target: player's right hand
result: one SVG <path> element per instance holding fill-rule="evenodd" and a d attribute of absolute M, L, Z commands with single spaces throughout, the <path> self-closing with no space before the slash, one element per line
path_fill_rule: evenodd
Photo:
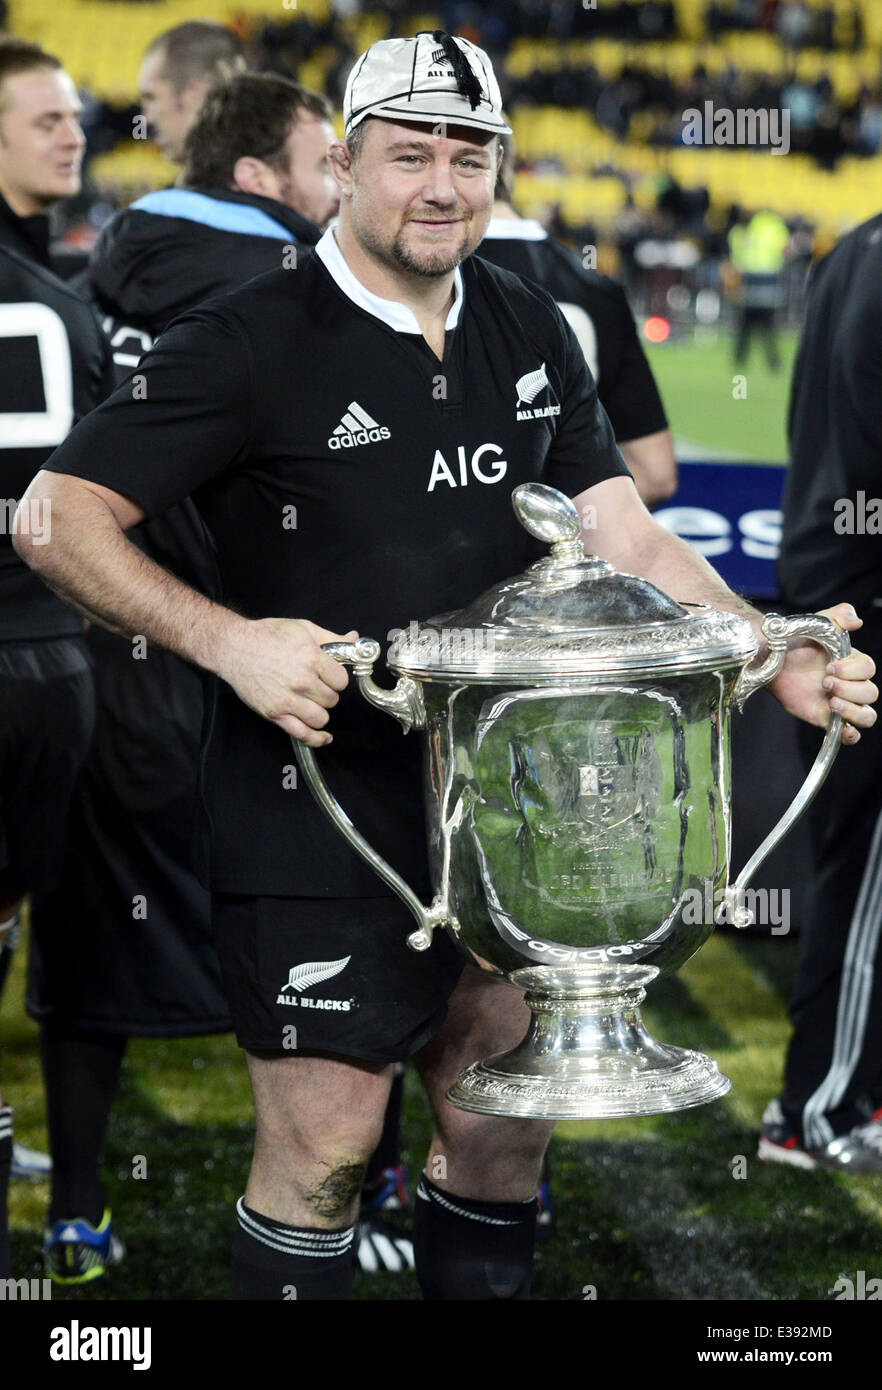
<path fill-rule="evenodd" d="M 225 679 L 247 705 L 297 739 L 312 747 L 321 747 L 333 740 L 325 728 L 329 719 L 328 710 L 338 703 L 339 693 L 348 685 L 348 675 L 344 667 L 320 648 L 322 644 L 333 641 L 356 641 L 359 633 L 336 634 L 305 620 L 270 618 L 248 622 L 237 630 L 236 638 L 217 673 Z"/>

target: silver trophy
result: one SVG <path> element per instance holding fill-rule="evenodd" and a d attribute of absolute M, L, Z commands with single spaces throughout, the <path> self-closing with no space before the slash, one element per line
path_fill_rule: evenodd
<path fill-rule="evenodd" d="M 407 939 L 414 950 L 427 949 L 435 928 L 446 928 L 474 964 L 524 990 L 533 1020 L 519 1047 L 466 1067 L 447 1096 L 459 1108 L 488 1114 L 558 1118 L 639 1115 L 689 1108 L 724 1095 L 731 1085 L 712 1060 L 698 1052 L 656 1042 L 639 1015 L 646 987 L 659 973 L 675 971 L 700 948 L 723 913 L 737 926 L 749 924 L 743 893 L 751 877 L 817 793 L 838 751 L 841 719 L 832 718 L 813 768 L 789 809 L 730 885 L 730 711 L 779 672 L 789 640 L 810 638 L 836 659 L 850 652 L 849 636 L 821 616 L 767 617 L 762 625 L 771 651 L 758 669 L 749 669 L 759 646 L 747 620 L 709 607 L 679 604 L 649 583 L 583 553 L 577 509 L 561 492 L 532 482 L 515 488 L 512 503 L 525 530 L 552 546 L 549 556 L 488 591 L 464 610 L 411 626 L 391 644 L 386 664 L 400 677 L 392 691 L 371 679 L 381 646 L 369 637 L 324 648 L 355 672 L 363 697 L 410 729 L 424 729 L 426 814 L 434 899 L 426 906 L 362 837 L 326 786 L 312 750 L 295 742 L 298 761 L 319 804 L 348 841 L 407 904 L 419 926 Z"/>

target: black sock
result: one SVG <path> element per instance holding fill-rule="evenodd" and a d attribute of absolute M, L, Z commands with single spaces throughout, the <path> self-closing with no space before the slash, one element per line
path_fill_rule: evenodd
<path fill-rule="evenodd" d="M 12 1123 L 12 1107 L 3 1104 L 0 1108 L 0 1278 L 5 1279 L 11 1277 L 11 1256 L 8 1232 L 8 1188 L 13 1146 Z"/>
<path fill-rule="evenodd" d="M 425 1299 L 454 1301 L 477 1300 L 528 1300 L 530 1295 L 537 1206 L 535 1197 L 523 1202 L 506 1203 L 477 1201 L 444 1192 L 423 1174 L 417 1190 L 414 1218 L 414 1249 L 417 1276 Z"/>
<path fill-rule="evenodd" d="M 53 1164 L 49 1222 L 80 1217 L 97 1226 L 107 1203 L 100 1172 L 104 1141 L 127 1039 L 116 1035 L 44 1026 L 41 1032 L 41 1048 L 46 1094 L 47 1118 Z"/>
<path fill-rule="evenodd" d="M 291 1227 L 246 1207 L 243 1197 L 237 1203 L 238 1222 L 232 1246 L 232 1281 L 234 1298 L 240 1300 L 260 1300 L 335 1301 L 351 1299 L 352 1293 L 354 1226 L 335 1231 Z"/>
<path fill-rule="evenodd" d="M 400 1121 L 403 1095 L 404 1075 L 404 1067 L 402 1063 L 394 1076 L 386 1109 L 382 1134 L 377 1147 L 369 1163 L 363 1189 L 368 1196 L 379 1186 L 385 1169 L 398 1167 L 401 1161 L 400 1152 Z"/>

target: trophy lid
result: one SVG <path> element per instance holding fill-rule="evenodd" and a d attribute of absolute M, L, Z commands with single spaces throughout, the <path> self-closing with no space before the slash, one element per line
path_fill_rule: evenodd
<path fill-rule="evenodd" d="M 551 553 L 520 574 L 491 587 L 465 608 L 411 626 L 393 640 L 386 661 L 393 670 L 420 678 L 462 678 L 489 682 L 497 678 L 535 680 L 625 672 L 648 674 L 741 666 L 759 649 L 757 640 L 747 620 L 709 607 L 678 603 L 643 578 L 618 572 L 608 561 L 583 554 L 579 514 L 565 494 L 540 483 L 518 485 L 512 496 L 514 510 L 527 531 L 551 545 Z"/>

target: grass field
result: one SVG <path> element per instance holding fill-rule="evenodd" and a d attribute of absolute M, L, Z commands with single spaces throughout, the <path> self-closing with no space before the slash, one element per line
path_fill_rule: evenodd
<path fill-rule="evenodd" d="M 868 1279 L 882 1274 L 882 1179 L 811 1173 L 763 1165 L 753 1156 L 763 1104 L 776 1092 L 787 1033 L 785 999 L 796 952 L 793 941 L 716 936 L 675 979 L 654 986 L 646 1019 L 660 1040 L 701 1048 L 716 1058 L 735 1085 L 726 1099 L 686 1113 L 634 1120 L 561 1123 L 551 1147 L 558 1226 L 538 1254 L 535 1299 L 579 1302 L 592 1285 L 599 1300 L 828 1300 L 836 1277 L 864 1270 Z M 244 1187 L 250 1152 L 251 1105 L 244 1065 L 231 1038 L 131 1044 L 109 1141 L 105 1171 L 116 1225 L 128 1246 L 128 1258 L 104 1283 L 77 1290 L 55 1290 L 54 1299 L 81 1303 L 103 1299 L 222 1300 L 229 1297 L 227 1268 L 232 1206 Z M 16 1112 L 16 1134 L 26 1145 L 46 1146 L 35 1027 L 21 1012 L 22 954 L 21 949 L 0 1024 L 3 1086 Z M 15 1275 L 30 1278 L 40 1272 L 38 1253 L 48 1185 L 18 1181 L 11 1184 L 10 1210 Z M 410 1173 L 417 1173 L 429 1132 L 429 1115 L 417 1082 L 409 1073 L 403 1129 Z M 413 1276 L 357 1276 L 357 1298 L 413 1301 L 419 1293 Z M 146 1158 L 146 1178 L 132 1179 L 133 1159 Z"/>
<path fill-rule="evenodd" d="M 769 463 L 784 462 L 787 456 L 785 425 L 791 367 L 796 349 L 796 335 L 780 334 L 781 368 L 776 374 L 769 371 L 759 345 L 754 343 L 744 368 L 733 366 L 730 336 L 712 336 L 699 343 L 676 341 L 654 346 L 646 345 L 650 363 L 663 399 L 681 460 L 690 456 L 719 457 Z M 737 397 L 733 395 L 733 379 L 737 373 L 746 377 Z"/>

